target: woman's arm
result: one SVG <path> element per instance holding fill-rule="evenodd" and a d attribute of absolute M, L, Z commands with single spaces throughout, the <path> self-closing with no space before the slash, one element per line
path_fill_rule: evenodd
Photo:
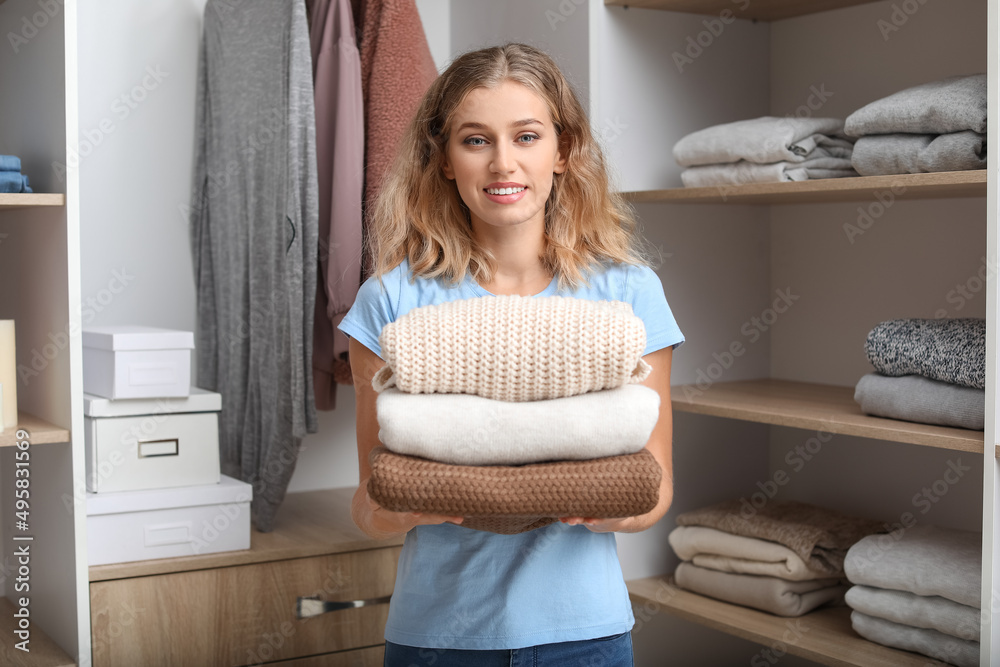
<path fill-rule="evenodd" d="M 380 444 L 378 437 L 379 428 L 376 415 L 376 403 L 377 393 L 372 386 L 372 377 L 385 364 L 380 358 L 365 346 L 352 338 L 349 342 L 349 353 L 356 396 L 357 443 L 359 462 L 359 485 L 352 502 L 352 519 L 364 533 L 375 539 L 385 539 L 404 534 L 417 525 L 436 524 L 447 522 L 461 523 L 462 518 L 448 516 L 390 511 L 379 506 L 368 495 L 367 489 L 371 471 L 369 457 L 372 450 Z"/>
<path fill-rule="evenodd" d="M 670 395 L 670 377 L 673 347 L 668 347 L 648 354 L 644 358 L 653 369 L 643 384 L 656 390 L 660 396 L 660 407 L 659 418 L 646 447 L 653 455 L 660 465 L 662 472 L 658 502 L 655 508 L 649 512 L 640 516 L 617 519 L 599 519 L 576 517 L 564 518 L 562 522 L 572 525 L 584 525 L 594 532 L 639 532 L 649 528 L 665 515 L 672 502 L 673 496 L 672 469 L 672 407 Z"/>

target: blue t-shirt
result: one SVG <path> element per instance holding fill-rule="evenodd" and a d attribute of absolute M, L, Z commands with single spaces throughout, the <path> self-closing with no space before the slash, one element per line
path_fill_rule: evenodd
<path fill-rule="evenodd" d="M 612 533 L 595 534 L 585 527 L 558 523 L 516 535 L 502 535 L 449 524 L 417 527 L 406 533 L 384 636 L 389 642 L 418 647 L 493 650 L 596 638 L 630 631 L 634 621 Z M 370 278 L 362 285 L 354 305 L 338 327 L 381 357 L 378 337 L 383 327 L 416 307 L 491 295 L 470 276 L 454 287 L 441 280 L 411 279 L 407 261 L 378 279 Z M 646 354 L 683 342 L 683 335 L 675 322 L 657 275 L 649 268 L 615 264 L 589 276 L 589 285 L 559 291 L 555 278 L 538 296 L 568 296 L 585 299 L 625 301 L 644 323 L 647 336 Z"/>

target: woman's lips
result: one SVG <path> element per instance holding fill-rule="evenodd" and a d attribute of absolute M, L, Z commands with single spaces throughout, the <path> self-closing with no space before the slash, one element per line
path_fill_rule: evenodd
<path fill-rule="evenodd" d="M 498 184 L 489 186 L 483 190 L 487 198 L 494 203 L 503 204 L 512 204 L 522 199 L 527 191 L 527 186 L 517 185 Z M 496 192 L 503 192 L 503 195 Z M 496 193 L 491 193 L 492 189 Z"/>

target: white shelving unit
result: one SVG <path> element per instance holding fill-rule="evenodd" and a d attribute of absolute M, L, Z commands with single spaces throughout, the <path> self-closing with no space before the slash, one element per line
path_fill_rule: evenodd
<path fill-rule="evenodd" d="M 83 490 L 84 486 L 82 405 L 73 398 L 81 395 L 79 198 L 75 163 L 70 158 L 77 148 L 76 90 L 76 1 L 52 3 L 48 10 L 31 0 L 8 0 L 0 6 L 0 31 L 7 37 L 0 54 L 0 153 L 20 156 L 23 170 L 31 179 L 33 194 L 0 194 L 0 318 L 15 320 L 17 350 L 19 423 L 0 434 L 0 591 L 0 663 L 7 665 L 55 666 L 90 665 L 90 625 Z M 15 457 L 18 429 L 29 433 L 29 499 L 28 530 L 15 528 Z M 21 626 L 15 616 L 21 597 L 28 597 L 30 653 L 17 649 L 15 630 Z M 29 544 L 28 575 L 15 549 Z M 28 535 L 32 540 L 14 540 Z"/>

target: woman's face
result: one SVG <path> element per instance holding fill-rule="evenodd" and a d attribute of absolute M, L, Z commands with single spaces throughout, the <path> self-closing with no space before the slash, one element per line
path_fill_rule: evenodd
<path fill-rule="evenodd" d="M 545 205 L 553 185 L 553 174 L 565 172 L 566 162 L 559 149 L 558 137 L 546 104 L 542 98 L 522 84 L 506 81 L 495 87 L 473 89 L 456 109 L 442 167 L 445 177 L 455 181 L 460 195 L 469 210 L 474 231 L 529 225 L 544 229 Z"/>

